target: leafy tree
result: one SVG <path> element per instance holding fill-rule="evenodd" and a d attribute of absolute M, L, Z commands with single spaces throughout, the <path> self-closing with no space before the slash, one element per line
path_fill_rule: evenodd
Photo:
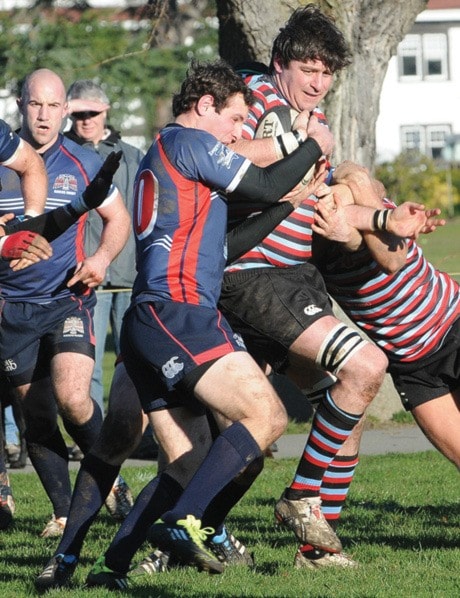
<path fill-rule="evenodd" d="M 382 164 L 376 168 L 376 176 L 385 185 L 388 197 L 392 198 L 395 202 L 410 201 L 419 202 L 430 208 L 442 208 L 444 216 L 452 216 L 455 206 L 460 206 L 460 196 L 458 188 L 449 183 L 449 171 L 443 166 L 424 155 L 410 151 L 401 153 L 396 160 Z"/>
<path fill-rule="evenodd" d="M 164 46 L 159 39 L 153 40 L 152 19 L 139 20 L 134 30 L 123 27 L 123 21 L 113 20 L 113 11 L 79 10 L 74 21 L 69 19 L 69 14 L 56 11 L 49 13 L 39 7 L 27 13 L 21 11 L 0 17 L 0 64 L 4 73 L 5 87 L 15 96 L 19 94 L 22 80 L 29 73 L 38 68 L 45 67 L 56 71 L 63 79 L 67 86 L 76 79 L 91 78 L 102 84 L 112 102 L 111 121 L 116 128 L 150 139 L 170 116 L 171 97 L 184 75 L 187 65 L 192 57 L 205 58 L 216 56 L 217 40 L 216 27 L 204 19 L 193 27 L 194 35 L 185 38 L 186 43 Z M 13 112 L 6 117 L 15 126 L 18 122 L 17 111 L 13 106 Z"/>

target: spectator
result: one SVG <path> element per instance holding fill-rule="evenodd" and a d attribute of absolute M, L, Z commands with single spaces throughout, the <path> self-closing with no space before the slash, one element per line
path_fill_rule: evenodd
<path fill-rule="evenodd" d="M 121 194 L 128 212 L 132 213 L 134 180 L 139 163 L 144 155 L 142 151 L 122 140 L 120 133 L 107 124 L 110 103 L 102 86 L 88 79 L 74 81 L 68 89 L 67 95 L 72 126 L 65 136 L 82 146 L 96 152 L 103 158 L 113 151 L 122 151 L 121 163 L 114 177 L 114 182 Z M 129 304 L 132 287 L 135 276 L 135 243 L 132 231 L 125 246 L 107 268 L 104 278 L 96 289 L 97 302 L 94 311 L 94 329 L 96 345 L 95 365 L 91 383 L 91 395 L 96 401 L 104 414 L 103 360 L 109 323 L 111 327 L 115 355 L 119 355 L 119 338 L 123 316 Z M 85 224 L 85 250 L 88 255 L 92 254 L 99 245 L 102 228 L 102 221 L 95 212 L 89 214 Z"/>

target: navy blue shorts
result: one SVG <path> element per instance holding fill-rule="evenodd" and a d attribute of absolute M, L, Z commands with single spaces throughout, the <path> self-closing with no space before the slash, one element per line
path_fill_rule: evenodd
<path fill-rule="evenodd" d="M 95 342 L 92 317 L 95 303 L 95 293 L 85 296 L 70 296 L 43 304 L 23 302 L 2 301 L 0 332 L 0 366 L 2 373 L 12 385 L 17 386 L 48 376 L 50 361 L 56 354 L 63 352 L 73 352 L 87 355 L 94 359 Z"/>
<path fill-rule="evenodd" d="M 204 412 L 202 405 L 193 397 L 193 388 L 203 374 L 217 359 L 236 351 L 247 351 L 240 335 L 233 332 L 225 319 L 217 309 L 177 302 L 163 302 L 155 301 L 137 304 L 128 309 L 124 318 L 121 337 L 121 351 L 124 364 L 138 392 L 141 403 L 145 412 L 171 407 L 181 404 L 200 412 Z"/>

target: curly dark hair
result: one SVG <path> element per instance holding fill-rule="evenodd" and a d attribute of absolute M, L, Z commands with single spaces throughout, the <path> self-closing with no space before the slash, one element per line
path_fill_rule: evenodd
<path fill-rule="evenodd" d="M 190 110 L 202 96 L 209 94 L 214 98 L 214 106 L 218 114 L 227 104 L 229 99 L 237 93 L 242 93 L 245 102 L 248 106 L 253 104 L 254 100 L 252 92 L 245 84 L 241 76 L 237 74 L 229 64 L 222 60 L 217 61 L 206 63 L 200 63 L 193 61 L 187 71 L 186 77 L 182 84 L 179 92 L 173 96 L 172 108 L 174 117 L 176 117 Z"/>
<path fill-rule="evenodd" d="M 285 68 L 292 61 L 321 60 L 332 73 L 340 70 L 350 64 L 351 60 L 349 48 L 341 31 L 337 28 L 332 19 L 321 12 L 317 5 L 309 4 L 301 8 L 295 10 L 274 41 L 272 48 L 270 67 L 270 72 L 273 72 L 273 65 L 275 57 Z"/>

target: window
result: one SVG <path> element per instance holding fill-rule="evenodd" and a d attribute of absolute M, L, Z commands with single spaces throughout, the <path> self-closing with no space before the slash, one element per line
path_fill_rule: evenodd
<path fill-rule="evenodd" d="M 452 134 L 451 125 L 411 125 L 401 127 L 401 146 L 403 150 L 414 150 L 426 155 L 434 159 L 442 158 L 442 150 L 446 143 L 446 139 Z"/>
<path fill-rule="evenodd" d="M 443 33 L 433 33 L 420 35 L 414 34 L 407 35 L 398 47 L 399 74 L 402 80 L 444 80 L 448 78 L 447 45 L 447 36 Z"/>

